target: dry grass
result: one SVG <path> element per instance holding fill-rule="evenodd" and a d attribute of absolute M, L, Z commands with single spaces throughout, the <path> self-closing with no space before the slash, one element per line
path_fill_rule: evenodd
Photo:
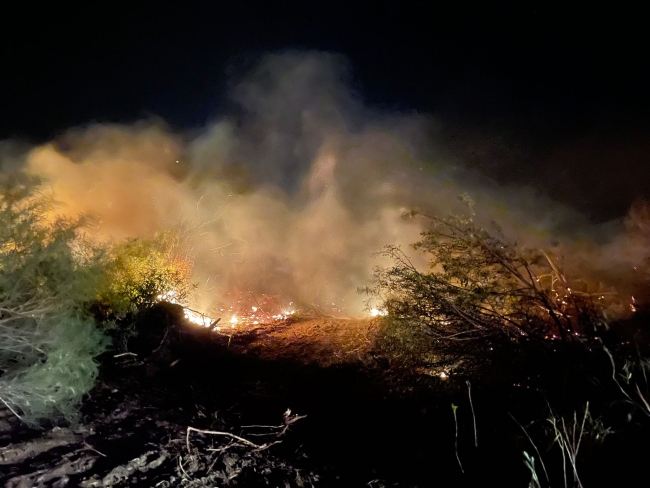
<path fill-rule="evenodd" d="M 232 337 L 231 349 L 241 353 L 254 352 L 264 359 L 290 359 L 325 367 L 330 365 L 364 362 L 370 359 L 368 355 L 379 328 L 380 320 L 375 318 L 357 317 L 346 318 L 326 317 L 310 317 L 299 320 L 267 325 L 251 330 L 239 332 Z"/>

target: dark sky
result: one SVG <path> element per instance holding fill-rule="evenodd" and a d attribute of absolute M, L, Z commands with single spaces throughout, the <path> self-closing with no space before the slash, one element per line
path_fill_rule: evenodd
<path fill-rule="evenodd" d="M 444 141 L 461 160 L 501 182 L 532 185 L 600 220 L 620 215 L 635 197 L 650 198 L 650 147 L 648 41 L 642 13 L 618 8 L 570 10 L 529 3 L 516 8 L 448 6 L 434 2 L 376 1 L 371 9 L 366 2 L 212 1 L 53 2 L 45 9 L 35 2 L 24 2 L 19 12 L 3 14 L 0 139 L 16 137 L 40 143 L 72 126 L 95 121 L 130 121 L 156 114 L 178 129 L 198 127 L 226 110 L 226 88 L 265 52 L 289 49 L 316 49 L 341 53 L 350 60 L 354 87 L 369 105 L 384 109 L 429 113 L 441 122 Z"/>

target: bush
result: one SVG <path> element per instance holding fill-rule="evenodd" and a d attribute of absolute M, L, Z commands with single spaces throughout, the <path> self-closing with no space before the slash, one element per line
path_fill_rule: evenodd
<path fill-rule="evenodd" d="M 161 297 L 177 302 L 183 300 L 192 289 L 189 263 L 178 255 L 178 241 L 173 234 L 161 234 L 152 239 L 132 239 L 125 242 L 102 246 L 93 245 L 83 234 L 84 220 L 52 219 L 52 200 L 41 194 L 37 182 L 31 180 L 19 181 L 6 179 L 0 181 L 0 400 L 18 416 L 28 423 L 36 423 L 41 420 L 74 419 L 81 399 L 93 386 L 98 373 L 95 358 L 105 350 L 109 341 L 97 324 L 97 319 L 105 326 L 118 322 L 125 326 L 139 312 L 157 303 Z"/>
<path fill-rule="evenodd" d="M 190 279 L 191 264 L 179 254 L 178 238 L 172 233 L 160 233 L 152 239 L 132 239 L 110 246 L 102 261 L 103 279 L 98 291 L 95 312 L 104 320 L 115 320 L 125 322 L 140 310 L 150 307 L 162 299 L 174 302 L 183 302 L 194 288 Z"/>
<path fill-rule="evenodd" d="M 384 340 L 403 356 L 418 355 L 423 359 L 435 343 L 438 350 L 459 356 L 471 354 L 477 346 L 471 340 L 480 338 L 481 346 L 488 346 L 494 341 L 545 340 L 560 339 L 564 341 L 585 340 L 603 330 L 606 324 L 602 307 L 587 293 L 582 293 L 577 286 L 573 287 L 548 254 L 541 250 L 525 250 L 506 242 L 497 226 L 490 232 L 474 223 L 473 214 L 469 217 L 452 216 L 445 219 L 427 217 L 431 227 L 412 248 L 428 255 L 429 270 L 418 269 L 401 249 L 389 245 L 382 254 L 392 259 L 392 267 L 375 269 L 374 286 L 367 291 L 380 297 L 388 314 Z"/>
<path fill-rule="evenodd" d="M 87 311 L 89 303 L 93 301 L 103 273 L 96 258 L 96 250 L 86 244 L 79 234 L 84 222 L 63 220 L 47 221 L 46 216 L 51 207 L 49 200 L 38 193 L 33 185 L 4 181 L 0 193 L 0 400 L 26 422 L 34 423 L 42 419 L 74 419 L 81 397 L 92 388 L 98 371 L 95 357 L 105 349 L 108 340 L 97 328 Z"/>
<path fill-rule="evenodd" d="M 20 365 L 10 365 L 0 379 L 0 399 L 26 422 L 33 424 L 45 419 L 56 421 L 59 417 L 71 422 L 77 419 L 79 403 L 83 396 L 91 390 L 94 385 L 98 372 L 97 364 L 93 359 L 104 351 L 106 344 L 106 338 L 95 326 L 94 322 L 88 319 L 53 314 L 48 317 L 50 324 L 39 324 L 50 329 L 45 333 L 33 333 L 29 340 L 31 344 L 40 348 L 39 355 L 31 355 L 31 360 Z"/>

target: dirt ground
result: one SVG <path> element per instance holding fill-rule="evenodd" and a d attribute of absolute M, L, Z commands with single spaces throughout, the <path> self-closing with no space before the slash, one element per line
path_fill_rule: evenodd
<path fill-rule="evenodd" d="M 300 427 L 303 416 L 271 403 L 284 403 L 284 398 L 272 398 L 265 381 L 251 376 L 259 365 L 292 363 L 291 368 L 279 367 L 276 379 L 306 367 L 322 368 L 363 363 L 378 327 L 378 320 L 363 318 L 341 318 L 320 316 L 301 320 L 287 320 L 256 327 L 241 327 L 229 334 L 216 333 L 188 323 L 178 324 L 166 331 L 158 348 L 151 355 L 115 354 L 103 359 L 103 371 L 97 386 L 84 402 L 82 422 L 75 426 L 64 425 L 34 429 L 21 424 L 8 410 L 0 410 L 0 483 L 10 488 L 56 487 L 75 486 L 86 487 L 139 486 L 154 487 L 189 486 L 327 486 L 340 483 L 338 474 L 319 474 L 291 438 L 293 430 Z M 225 397 L 214 402 L 213 385 L 206 389 L 206 370 L 236 370 L 227 383 L 220 380 Z M 247 403 L 247 416 L 256 427 L 241 426 L 242 411 L 229 415 L 221 409 L 236 408 L 237 402 Z M 251 397 L 261 399 L 268 405 L 258 414 L 250 411 Z M 289 455 L 279 445 L 285 443 L 295 450 Z"/>
<path fill-rule="evenodd" d="M 386 369 L 373 358 L 373 342 L 380 324 L 379 319 L 320 316 L 295 318 L 263 326 L 239 326 L 227 333 L 215 332 L 183 321 L 174 310 L 161 309 L 140 325 L 149 332 L 128 344 L 129 351 L 114 350 L 101 358 L 101 374 L 96 387 L 83 401 L 80 423 L 33 429 L 21 424 L 9 411 L 0 409 L 0 485 L 10 488 L 117 487 L 348 487 L 414 487 L 527 486 L 530 476 L 521 453 L 532 448 L 521 427 L 543 429 L 549 401 L 555 405 L 579 391 L 563 369 L 547 374 L 549 386 L 514 383 L 510 378 L 522 374 L 512 369 L 509 356 L 503 358 L 499 367 L 485 363 L 481 377 L 417 376 L 415 386 L 387 380 Z M 642 468 L 645 451 L 629 447 L 643 444 L 646 432 L 621 423 L 627 434 L 607 437 L 604 446 L 584 447 L 584 486 L 629 486 Z M 562 466 L 549 445 L 540 445 L 551 471 Z M 581 380 L 576 384 L 590 388 L 587 399 L 601 388 Z"/>

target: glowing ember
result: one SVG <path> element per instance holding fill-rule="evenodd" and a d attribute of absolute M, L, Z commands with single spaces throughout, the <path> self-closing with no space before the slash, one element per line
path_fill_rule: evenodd
<path fill-rule="evenodd" d="M 231 314 L 231 318 L 228 322 L 231 329 L 242 327 L 270 324 L 285 321 L 297 312 L 292 309 L 286 309 L 280 308 L 277 301 L 271 301 L 265 296 L 261 298 L 263 306 L 268 308 L 265 311 L 260 304 L 252 306 L 240 298 L 234 301 L 230 307 L 226 308 L 220 308 L 219 311 L 224 314 Z M 216 320 L 209 315 L 189 308 L 179 298 L 177 293 L 173 290 L 161 294 L 156 297 L 160 301 L 165 301 L 179 305 L 183 307 L 185 317 L 189 322 L 204 327 L 210 327 L 215 332 L 220 332 L 224 326 L 217 326 L 218 320 Z M 275 308 L 275 312 L 269 312 L 268 309 Z"/>
<path fill-rule="evenodd" d="M 184 315 L 187 320 L 198 325 L 205 327 L 209 327 L 213 322 L 211 318 L 203 314 L 194 311 L 184 307 Z"/>
<path fill-rule="evenodd" d="M 387 316 L 388 312 L 385 310 L 374 308 L 372 308 L 370 312 L 370 315 L 373 317 L 383 316 Z"/>
<path fill-rule="evenodd" d="M 205 327 L 209 327 L 215 322 L 212 318 L 205 314 L 196 311 L 186 307 L 181 303 L 175 290 L 171 290 L 162 294 L 161 294 L 156 297 L 158 301 L 164 301 L 182 306 L 183 308 L 185 318 L 190 322 Z M 214 329 L 219 331 L 219 328 Z"/>

